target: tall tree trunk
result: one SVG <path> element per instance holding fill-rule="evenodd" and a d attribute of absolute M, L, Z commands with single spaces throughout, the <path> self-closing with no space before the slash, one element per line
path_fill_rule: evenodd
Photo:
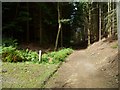
<path fill-rule="evenodd" d="M 86 14 L 85 8 L 83 8 L 84 21 L 84 33 L 83 38 L 84 36 L 84 41 L 86 41 L 87 37 L 87 31 L 86 24 L 87 16 L 85 16 Z"/>
<path fill-rule="evenodd" d="M 27 37 L 27 39 L 26 37 L 28 43 L 29 41 L 29 18 L 28 16 L 27 23 L 27 35 L 26 33 Z M 29 2 L 27 2 L 27 10 L 29 13 Z"/>
<path fill-rule="evenodd" d="M 108 17 L 108 25 L 109 27 L 110 26 L 109 28 L 108 26 L 108 34 L 109 33 L 108 37 L 110 37 L 111 36 L 111 25 L 110 25 L 111 21 L 111 17 Z M 108 0 L 108 16 L 111 10 L 111 0 Z"/>
<path fill-rule="evenodd" d="M 56 39 L 55 46 L 54 50 L 57 50 L 58 44 L 59 35 L 61 30 L 61 26 L 60 17 L 60 6 L 58 1 L 57 5 L 58 15 L 58 31 Z"/>
<path fill-rule="evenodd" d="M 42 45 L 42 18 L 41 7 L 40 8 L 39 14 L 40 20 L 40 45 Z"/>
<path fill-rule="evenodd" d="M 99 3 L 101 2 L 97 2 L 96 5 L 95 14 L 96 12 L 96 17 L 94 17 L 95 19 L 94 18 L 95 24 L 94 26 L 97 28 L 95 28 L 96 36 L 96 41 L 99 41 Z"/>
<path fill-rule="evenodd" d="M 114 20 L 115 16 L 114 18 L 115 14 L 114 10 L 115 8 L 114 3 L 115 5 L 114 1 L 115 0 L 113 0 L 112 5 L 113 14 L 112 19 L 112 34 L 114 37 L 115 33 L 115 28 L 114 30 L 115 27 L 115 23 L 114 25 L 115 18 Z"/>
<path fill-rule="evenodd" d="M 63 37 L 62 26 L 61 29 L 61 47 L 63 47 Z"/>
<path fill-rule="evenodd" d="M 110 3 L 109 0 L 108 1 L 108 14 L 110 12 L 109 7 L 110 7 Z M 110 22 L 109 17 L 108 16 L 108 26 Z M 109 33 L 109 29 L 108 32 Z M 109 38 L 109 34 L 108 35 Z"/>
<path fill-rule="evenodd" d="M 63 47 L 63 34 L 62 27 L 61 28 L 61 47 Z M 61 18 L 62 16 L 62 9 L 60 15 L 61 13 Z M 60 25 L 62 26 L 62 24 Z"/>
<path fill-rule="evenodd" d="M 88 10 L 89 14 L 88 21 L 88 45 L 90 45 L 90 30 L 91 18 L 91 13 L 89 5 L 91 3 L 88 3 L 89 12 Z"/>
<path fill-rule="evenodd" d="M 19 9 L 19 2 L 17 2 L 16 10 L 15 19 L 16 19 Z"/>
<path fill-rule="evenodd" d="M 99 42 L 101 39 L 101 3 L 99 3 Z"/>
<path fill-rule="evenodd" d="M 109 33 L 111 37 L 112 34 L 112 26 L 110 24 L 110 32 Z M 111 0 L 110 1 L 110 10 L 111 12 L 111 7 L 112 3 Z M 112 23 L 112 17 L 110 17 L 110 23 Z"/>
<path fill-rule="evenodd" d="M 117 2 L 117 26 L 118 38 L 118 57 L 120 61 L 120 2 Z"/>

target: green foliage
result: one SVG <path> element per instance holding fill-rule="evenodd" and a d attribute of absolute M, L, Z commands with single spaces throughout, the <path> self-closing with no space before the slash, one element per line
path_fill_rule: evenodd
<path fill-rule="evenodd" d="M 2 46 L 6 47 L 11 46 L 17 47 L 16 46 L 18 45 L 17 40 L 18 39 L 8 38 L 3 38 L 2 41 Z"/>
<path fill-rule="evenodd" d="M 118 30 L 117 29 L 117 22 L 116 13 L 116 9 L 114 9 L 110 11 L 106 13 L 105 12 L 104 18 L 105 24 L 104 22 L 104 27 L 105 31 L 108 31 L 111 27 L 113 23 L 114 25 L 114 29 Z M 111 19 L 114 18 L 114 21 Z M 116 33 L 117 33 L 117 32 L 116 31 Z"/>
<path fill-rule="evenodd" d="M 2 48 L 2 53 L 0 50 L 0 54 L 2 54 L 2 61 L 5 62 L 18 62 L 27 61 L 38 62 L 39 57 L 37 52 L 26 49 L 27 50 L 17 50 L 16 47 L 10 46 L 9 47 L 0 47 L 1 48 Z M 42 63 L 56 63 L 63 62 L 67 56 L 73 52 L 73 50 L 69 48 L 65 49 L 63 49 L 58 51 L 50 52 L 46 53 L 48 54 L 43 54 L 42 57 Z"/>
<path fill-rule="evenodd" d="M 10 62 L 16 62 L 29 61 L 37 62 L 38 60 L 38 56 L 37 52 L 31 51 L 32 50 L 29 51 L 28 49 L 24 50 L 18 50 L 14 47 L 12 46 L 8 46 L 10 47 L 2 47 L 2 52 L 0 52 L 1 55 L 2 53 L 2 61 L 7 62 L 5 61 Z"/>
<path fill-rule="evenodd" d="M 114 49 L 118 48 L 118 44 L 116 44 L 112 46 L 110 47 Z"/>
<path fill-rule="evenodd" d="M 73 52 L 73 50 L 69 48 L 65 49 L 63 49 L 59 51 L 54 52 L 56 51 L 50 53 L 44 54 L 42 56 L 42 62 L 51 63 L 56 63 L 63 62 L 67 56 Z"/>
<path fill-rule="evenodd" d="M 26 60 L 29 61 L 37 62 L 38 60 L 38 53 L 27 49 L 26 50 L 24 53 L 24 55 L 23 55 Z"/>
<path fill-rule="evenodd" d="M 2 46 L 0 46 L 0 56 L 2 53 Z"/>
<path fill-rule="evenodd" d="M 22 59 L 22 58 L 19 54 L 15 47 L 11 46 L 7 47 L 2 47 L 2 61 L 6 62 L 4 61 L 12 62 L 21 61 Z"/>
<path fill-rule="evenodd" d="M 62 23 L 66 23 L 70 22 L 70 19 L 61 19 L 60 22 Z"/>

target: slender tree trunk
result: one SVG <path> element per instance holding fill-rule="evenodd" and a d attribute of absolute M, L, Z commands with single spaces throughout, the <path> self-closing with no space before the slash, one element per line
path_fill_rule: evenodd
<path fill-rule="evenodd" d="M 110 33 L 109 31 L 111 37 L 112 33 L 112 26 L 110 26 Z M 111 0 L 110 1 L 110 12 L 111 10 L 111 3 L 112 5 Z M 110 17 L 110 23 L 112 23 L 112 17 Z"/>
<path fill-rule="evenodd" d="M 19 2 L 17 2 L 16 11 L 14 20 L 15 19 L 16 19 L 19 9 L 18 6 L 19 8 Z M 14 32 L 13 31 L 11 36 L 14 36 Z"/>
<path fill-rule="evenodd" d="M 42 17 L 41 10 L 41 6 L 40 9 L 39 13 L 40 11 L 39 15 L 40 13 L 39 17 L 40 15 L 40 46 L 42 43 Z"/>
<path fill-rule="evenodd" d="M 98 19 L 99 15 L 99 2 L 96 2 L 96 7 L 93 8 L 96 8 L 95 11 L 96 16 L 94 18 L 94 22 L 95 26 L 94 24 L 95 30 L 94 29 L 95 32 L 95 36 L 96 34 L 95 39 L 95 41 L 99 41 L 99 17 Z"/>
<path fill-rule="evenodd" d="M 27 42 L 29 42 L 29 19 L 27 19 Z M 27 10 L 29 13 L 29 2 L 27 2 Z M 29 18 L 29 17 L 28 16 L 28 18 Z"/>
<path fill-rule="evenodd" d="M 101 39 L 101 3 L 99 3 L 99 42 Z"/>
<path fill-rule="evenodd" d="M 61 47 L 63 47 L 63 34 L 62 27 L 61 28 Z M 61 13 L 61 18 L 62 16 L 62 9 L 60 15 Z M 60 25 L 62 26 L 62 24 Z"/>
<path fill-rule="evenodd" d="M 118 38 L 118 57 L 120 61 L 120 2 L 117 2 L 117 26 Z"/>
<path fill-rule="evenodd" d="M 111 21 L 111 17 L 108 17 L 108 26 L 110 26 L 109 29 L 108 30 L 109 34 L 108 37 L 112 36 L 111 35 L 111 25 L 110 25 Z M 108 15 L 111 10 L 111 0 L 108 0 Z"/>
<path fill-rule="evenodd" d="M 59 27 L 58 25 L 58 31 L 56 39 L 55 46 L 54 50 L 57 50 L 58 44 L 59 35 L 61 30 L 61 26 L 60 17 L 60 10 L 59 1 L 57 5 L 58 13 L 58 23 Z"/>
<path fill-rule="evenodd" d="M 61 47 L 63 47 L 63 37 L 62 26 L 61 29 Z"/>
<path fill-rule="evenodd" d="M 91 13 L 89 5 L 90 3 L 88 5 L 89 11 L 87 12 L 89 12 L 88 25 L 88 45 L 90 45 L 90 30 L 91 18 Z"/>
<path fill-rule="evenodd" d="M 16 19 L 18 13 L 19 7 L 19 2 L 17 2 L 16 10 L 15 19 Z"/>
<path fill-rule="evenodd" d="M 114 36 L 115 35 L 115 31 L 114 27 L 115 27 L 114 23 L 115 19 L 114 20 L 115 16 L 114 18 L 115 12 L 113 11 L 112 22 L 112 35 Z M 112 10 L 115 10 L 114 9 L 114 3 L 115 5 L 114 1 L 115 0 L 113 0 L 112 5 Z"/>
<path fill-rule="evenodd" d="M 108 1 L 108 14 L 110 12 L 109 7 L 110 7 L 110 3 L 109 0 Z M 109 17 L 108 16 L 108 26 L 110 22 Z M 109 33 L 109 29 L 108 32 Z M 109 38 L 109 34 L 108 35 Z"/>
<path fill-rule="evenodd" d="M 86 36 L 86 31 L 85 24 L 84 22 L 83 32 L 84 32 L 83 39 L 85 42 Z M 84 8 L 83 7 L 83 16 L 85 12 Z M 85 15 L 85 17 L 86 17 L 86 16 Z M 85 18 L 84 17 L 84 19 L 85 19 Z"/>

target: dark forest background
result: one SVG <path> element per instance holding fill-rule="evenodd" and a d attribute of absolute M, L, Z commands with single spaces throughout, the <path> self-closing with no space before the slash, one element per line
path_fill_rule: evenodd
<path fill-rule="evenodd" d="M 2 5 L 2 28 L 3 26 L 2 35 L 3 39 L 6 38 L 12 38 L 17 39 L 17 40 L 20 44 L 23 43 L 27 44 L 32 43 L 36 44 L 35 43 L 41 47 L 53 47 L 56 49 L 59 47 L 66 47 L 81 48 L 85 48 L 89 45 L 104 38 L 111 37 L 114 39 L 117 38 L 117 30 L 116 9 L 116 3 L 114 2 L 63 2 L 12 2 L 6 3 L 8 2 L 3 2 Z"/>

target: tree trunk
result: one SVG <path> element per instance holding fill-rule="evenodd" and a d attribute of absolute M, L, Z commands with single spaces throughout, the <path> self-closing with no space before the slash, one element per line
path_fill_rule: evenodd
<path fill-rule="evenodd" d="M 61 47 L 63 47 L 63 36 L 62 27 L 61 30 Z"/>
<path fill-rule="evenodd" d="M 115 27 L 115 23 L 114 25 L 115 18 L 114 20 L 115 16 L 114 18 L 115 12 L 113 10 L 112 22 L 112 34 L 114 37 L 115 33 L 115 28 L 114 30 Z M 113 7 L 115 7 L 114 4 L 115 4 L 114 1 L 115 0 L 113 0 L 112 5 L 112 10 L 116 9 Z"/>
<path fill-rule="evenodd" d="M 118 38 L 118 57 L 120 61 L 120 2 L 117 2 L 117 26 Z"/>
<path fill-rule="evenodd" d="M 61 26 L 60 17 L 60 10 L 59 1 L 57 5 L 58 13 L 58 23 L 59 27 L 58 25 L 58 31 L 56 39 L 55 46 L 54 50 L 56 51 L 58 46 L 58 42 L 59 36 L 61 30 Z"/>
<path fill-rule="evenodd" d="M 27 39 L 26 37 L 28 43 L 29 41 L 29 18 L 28 16 L 27 23 L 27 35 L 26 33 L 27 37 Z M 27 10 L 29 13 L 29 2 L 27 2 Z"/>
<path fill-rule="evenodd" d="M 62 27 L 61 28 L 61 47 L 63 47 L 63 34 Z M 62 9 L 60 15 L 61 13 L 61 18 L 62 16 Z M 62 26 L 62 24 L 60 25 Z"/>
<path fill-rule="evenodd" d="M 107 36 L 110 37 L 111 36 L 111 25 L 110 25 L 111 21 L 111 17 L 108 17 L 108 26 L 110 26 L 110 27 L 107 28 L 109 28 L 108 31 L 109 35 Z M 108 0 L 108 16 L 111 10 L 111 0 Z"/>
<path fill-rule="evenodd" d="M 91 13 L 89 5 L 90 3 L 88 5 L 89 11 L 87 12 L 89 12 L 88 25 L 88 45 L 90 45 L 90 29 L 91 17 Z"/>
<path fill-rule="evenodd" d="M 40 45 L 42 45 L 42 17 L 41 10 L 41 6 L 40 9 L 39 13 L 40 15 L 39 14 L 40 18 Z"/>
<path fill-rule="evenodd" d="M 110 30 L 109 33 L 111 37 L 112 34 L 112 26 L 110 26 Z M 112 5 L 111 0 L 110 1 L 110 12 L 111 10 L 111 3 Z M 110 17 L 110 23 L 112 23 L 112 17 Z"/>
<path fill-rule="evenodd" d="M 86 20 L 87 16 L 85 16 L 86 14 L 85 8 L 83 8 L 84 21 L 84 33 L 83 38 L 84 36 L 84 41 L 86 41 L 87 37 L 87 33 L 86 22 L 87 18 Z"/>
<path fill-rule="evenodd" d="M 101 3 L 99 3 L 99 42 L 101 39 Z"/>

